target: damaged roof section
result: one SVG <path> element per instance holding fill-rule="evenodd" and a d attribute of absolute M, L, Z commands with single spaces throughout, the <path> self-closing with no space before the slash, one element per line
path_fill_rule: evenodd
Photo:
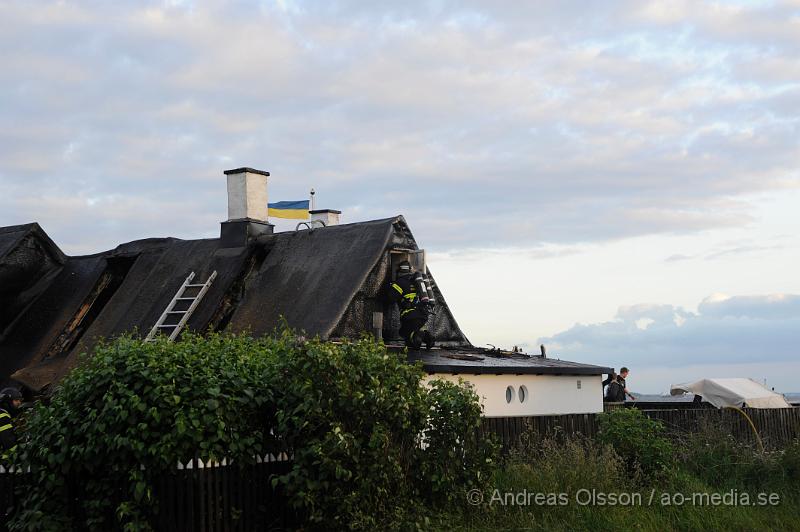
<path fill-rule="evenodd" d="M 45 392 L 79 362 L 79 354 L 91 351 L 98 341 L 129 333 L 147 335 L 191 271 L 200 283 L 217 271 L 216 279 L 185 326 L 195 332 L 224 331 L 257 335 L 270 334 L 285 321 L 290 327 L 326 339 L 353 338 L 374 330 L 376 314 L 380 316 L 381 334 L 395 350 L 400 322 L 396 306 L 386 302 L 385 289 L 392 272 L 392 253 L 419 249 L 403 217 L 274 234 L 254 233 L 247 223 L 239 225 L 245 232 L 237 238 L 237 222 L 224 224 L 222 239 L 181 240 L 170 238 L 138 240 L 92 256 L 66 257 L 37 224 L 0 228 L 0 386 L 18 382 L 37 392 Z M 428 269 L 438 304 L 427 327 L 434 332 L 438 347 L 431 351 L 410 351 L 409 360 L 422 362 L 428 373 L 479 374 L 560 374 L 593 375 L 612 371 L 607 368 L 535 356 L 473 348 L 461 330 Z"/>
<path fill-rule="evenodd" d="M 612 368 L 574 362 L 521 353 L 515 353 L 494 349 L 466 348 L 455 348 L 430 351 L 411 351 L 408 355 L 410 362 L 421 362 L 426 372 L 431 373 L 459 374 L 463 375 L 488 374 L 502 375 L 513 374 L 558 375 L 594 375 L 611 374 Z"/>
<path fill-rule="evenodd" d="M 60 250 L 47 236 L 38 224 L 30 224 L 0 228 L 0 303 L 0 341 L 18 318 L 39 294 L 48 281 L 62 268 L 66 258 Z"/>
<path fill-rule="evenodd" d="M 383 337 L 396 338 L 399 323 L 394 306 L 387 304 L 383 292 L 390 266 L 389 251 L 395 247 L 418 249 L 402 217 L 374 221 L 249 237 L 239 247 L 230 247 L 220 239 L 187 240 L 169 239 L 147 239 L 121 245 L 113 250 L 89 256 L 66 257 L 36 224 L 0 228 L 0 308 L 11 309 L 0 322 L 0 381 L 5 385 L 13 379 L 36 391 L 44 391 L 78 363 L 78 354 L 90 351 L 99 340 L 133 332 L 144 336 L 156 322 L 190 271 L 201 283 L 216 270 L 217 278 L 186 324 L 189 329 L 202 332 L 210 330 L 269 334 L 285 319 L 290 327 L 324 338 L 355 337 L 370 329 L 376 311 L 385 314 Z M 439 306 L 434 325 L 439 340 L 454 347 L 470 345 L 437 289 Z"/>

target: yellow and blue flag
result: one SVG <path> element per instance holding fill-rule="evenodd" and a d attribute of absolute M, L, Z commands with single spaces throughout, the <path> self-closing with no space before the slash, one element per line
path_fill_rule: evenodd
<path fill-rule="evenodd" d="M 282 201 L 274 203 L 268 203 L 268 215 L 277 218 L 302 219 L 309 219 L 309 208 L 310 200 L 302 200 L 300 201 Z"/>

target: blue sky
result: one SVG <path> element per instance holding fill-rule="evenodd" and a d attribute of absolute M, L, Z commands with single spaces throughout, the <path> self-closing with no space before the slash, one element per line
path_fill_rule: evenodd
<path fill-rule="evenodd" d="M 751 376 L 785 391 L 800 390 L 796 293 L 800 295 L 800 241 L 800 3 L 778 2 L 491 2 L 35 2 L 0 1 L 0 226 L 37 220 L 69 254 L 99 252 L 123 241 L 153 236 L 204 237 L 216 235 L 226 206 L 223 169 L 246 165 L 271 171 L 270 200 L 303 199 L 313 185 L 320 207 L 343 209 L 346 222 L 404 214 L 430 257 L 431 268 L 467 334 L 474 342 L 535 347 L 541 340 L 562 357 L 632 369 L 632 388 L 664 392 L 672 382 L 707 376 Z"/>

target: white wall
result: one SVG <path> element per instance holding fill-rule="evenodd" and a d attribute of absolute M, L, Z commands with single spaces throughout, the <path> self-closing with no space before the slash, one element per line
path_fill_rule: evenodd
<path fill-rule="evenodd" d="M 501 417 L 603 412 L 601 376 L 529 375 L 469 375 L 431 374 L 423 380 L 428 381 L 435 378 L 457 382 L 460 378 L 471 383 L 483 404 L 485 417 Z M 514 387 L 514 396 L 510 404 L 506 400 L 506 390 L 508 386 Z M 527 388 L 528 396 L 524 402 L 520 402 L 519 390 L 522 385 Z M 578 389 L 577 381 L 581 381 L 581 388 Z"/>

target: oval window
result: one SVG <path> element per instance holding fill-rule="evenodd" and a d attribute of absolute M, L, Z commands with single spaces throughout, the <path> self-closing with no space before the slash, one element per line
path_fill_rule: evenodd
<path fill-rule="evenodd" d="M 524 403 L 527 401 L 528 397 L 528 392 L 527 387 L 523 385 L 524 386 L 520 386 L 519 391 L 519 399 L 520 403 Z"/>
<path fill-rule="evenodd" d="M 506 390 L 506 399 L 507 403 L 511 403 L 514 399 L 515 393 L 513 386 L 508 386 Z"/>

